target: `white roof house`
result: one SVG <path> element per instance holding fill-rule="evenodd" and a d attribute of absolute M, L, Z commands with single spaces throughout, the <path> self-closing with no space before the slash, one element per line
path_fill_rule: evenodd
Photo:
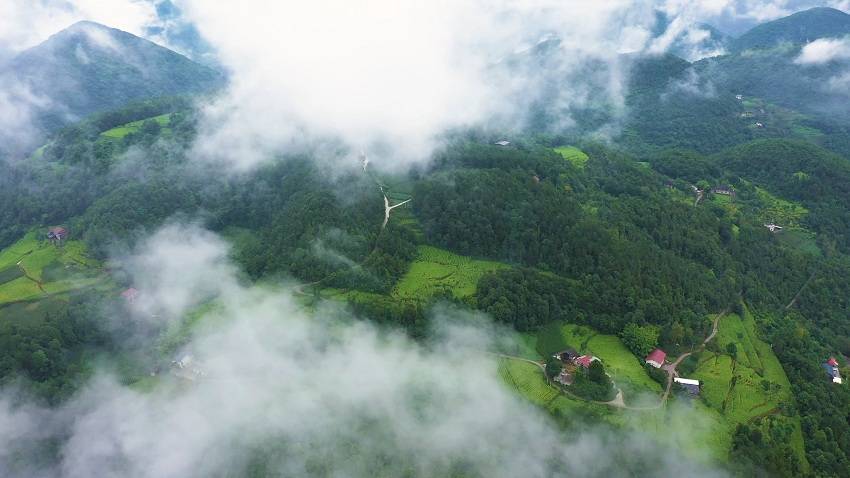
<path fill-rule="evenodd" d="M 501 140 L 494 143 L 495 144 L 501 146 L 507 146 L 511 144 L 509 141 L 505 140 Z"/>

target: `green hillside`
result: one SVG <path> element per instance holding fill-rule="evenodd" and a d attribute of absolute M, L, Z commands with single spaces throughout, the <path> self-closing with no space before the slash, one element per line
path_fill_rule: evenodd
<path fill-rule="evenodd" d="M 740 52 L 749 49 L 761 49 L 774 47 L 782 43 L 803 44 L 822 38 L 841 37 L 850 33 L 850 15 L 833 8 L 813 8 L 756 26 L 739 37 L 731 43 L 732 50 Z"/>

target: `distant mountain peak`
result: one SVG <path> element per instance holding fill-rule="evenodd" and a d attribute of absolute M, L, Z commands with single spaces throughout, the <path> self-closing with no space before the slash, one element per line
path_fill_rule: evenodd
<path fill-rule="evenodd" d="M 733 42 L 732 50 L 738 52 L 750 49 L 759 49 L 772 48 L 783 43 L 801 45 L 821 38 L 838 37 L 850 35 L 850 15 L 834 8 L 826 7 L 817 7 L 801 11 L 785 17 L 758 25 L 745 33 Z"/>
<path fill-rule="evenodd" d="M 91 21 L 80 21 L 53 35 L 40 44 L 20 53 L 0 70 L 0 80 L 10 80 L 5 84 L 22 85 L 13 91 L 27 91 L 32 97 L 41 99 L 38 105 L 33 105 L 34 128 L 40 131 L 49 132 L 90 114 L 119 107 L 131 101 L 207 91 L 221 84 L 223 75 L 209 67 L 201 65 L 178 53 L 130 33 Z"/>

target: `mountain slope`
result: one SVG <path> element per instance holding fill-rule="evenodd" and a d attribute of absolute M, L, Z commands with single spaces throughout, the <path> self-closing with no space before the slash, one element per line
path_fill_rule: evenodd
<path fill-rule="evenodd" d="M 40 101 L 35 102 L 34 126 L 44 131 L 50 131 L 91 113 L 116 108 L 132 100 L 205 91 L 215 87 L 222 81 L 222 76 L 214 70 L 198 64 L 179 54 L 134 35 L 91 22 L 80 22 L 52 36 L 41 44 L 19 54 L 0 73 L 0 84 L 15 84 L 21 86 Z"/>
<path fill-rule="evenodd" d="M 770 48 L 782 43 L 803 44 L 820 38 L 844 36 L 850 33 L 850 15 L 836 9 L 821 7 L 802 11 L 783 18 L 756 26 L 735 40 L 731 46 L 732 50 L 738 52 L 750 49 L 757 49 Z"/>

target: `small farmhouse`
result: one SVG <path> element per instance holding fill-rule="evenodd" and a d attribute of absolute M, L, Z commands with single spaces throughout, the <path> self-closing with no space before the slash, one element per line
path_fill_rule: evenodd
<path fill-rule="evenodd" d="M 564 385 L 571 385 L 573 382 L 573 375 L 568 371 L 564 368 L 559 375 L 555 377 L 554 381 L 555 381 Z"/>
<path fill-rule="evenodd" d="M 839 369 L 839 365 L 837 361 L 834 357 L 830 357 L 823 365 L 824 369 L 826 370 L 827 374 L 833 383 L 842 384 L 842 379 L 840 375 Z"/>
<path fill-rule="evenodd" d="M 732 186 L 724 185 L 722 186 L 716 186 L 711 189 L 711 193 L 729 196 L 734 196 L 735 192 Z"/>
<path fill-rule="evenodd" d="M 130 287 L 121 293 L 121 297 L 128 303 L 131 304 L 135 303 L 136 299 L 138 298 L 139 292 L 136 288 Z"/>
<path fill-rule="evenodd" d="M 699 395 L 700 391 L 700 383 L 698 380 L 675 377 L 674 382 L 678 384 L 689 393 L 692 395 Z"/>
<path fill-rule="evenodd" d="M 765 227 L 771 232 L 777 232 L 783 229 L 783 227 L 775 224 L 773 223 L 769 223 L 771 224 L 764 224 Z"/>
<path fill-rule="evenodd" d="M 583 355 L 578 357 L 574 361 L 575 365 L 580 366 L 584 368 L 589 368 L 591 363 L 595 361 L 600 361 L 597 357 L 589 355 Z"/>
<path fill-rule="evenodd" d="M 574 349 L 570 348 L 557 353 L 552 357 L 557 359 L 564 363 L 572 363 L 579 355 Z"/>
<path fill-rule="evenodd" d="M 48 231 L 47 238 L 52 241 L 59 241 L 64 240 L 67 236 L 67 230 L 63 227 L 56 226 L 52 228 Z"/>
<path fill-rule="evenodd" d="M 665 362 L 666 356 L 666 352 L 660 349 L 655 349 L 645 358 L 645 362 L 650 365 L 656 368 L 661 368 Z"/>
<path fill-rule="evenodd" d="M 494 144 L 505 147 L 505 146 L 509 146 L 511 144 L 509 141 L 505 140 L 501 140 L 494 143 Z"/>

